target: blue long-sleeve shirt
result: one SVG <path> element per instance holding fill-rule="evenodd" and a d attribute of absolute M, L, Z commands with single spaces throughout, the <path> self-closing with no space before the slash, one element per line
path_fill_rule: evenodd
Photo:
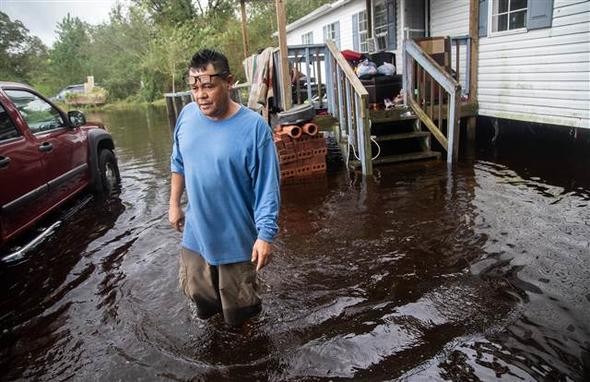
<path fill-rule="evenodd" d="M 171 171 L 184 176 L 188 200 L 182 244 L 186 248 L 200 253 L 208 263 L 213 265 L 226 264 L 250 260 L 253 245 L 256 237 L 272 243 L 278 229 L 277 223 L 280 201 L 279 168 L 276 150 L 270 128 L 260 115 L 244 107 L 227 120 L 215 121 L 203 116 L 195 103 L 191 103 L 183 108 L 176 123 L 171 161 Z"/>

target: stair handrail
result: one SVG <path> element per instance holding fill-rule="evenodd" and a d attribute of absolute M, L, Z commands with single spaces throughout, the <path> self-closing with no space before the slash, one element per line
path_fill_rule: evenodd
<path fill-rule="evenodd" d="M 342 69 L 347 79 L 351 84 L 354 88 L 355 92 L 361 96 L 368 96 L 368 92 L 361 82 L 357 75 L 356 75 L 348 62 L 341 53 L 336 46 L 332 40 L 327 40 L 326 44 L 331 54 L 335 59 L 338 64 Z"/>
<path fill-rule="evenodd" d="M 340 125 L 340 131 L 347 133 L 348 144 L 352 146 L 354 154 L 355 146 L 358 150 L 358 155 L 361 162 L 362 171 L 363 175 L 372 175 L 372 157 L 370 137 L 370 117 L 368 105 L 368 92 L 332 40 L 326 40 L 326 52 L 330 59 L 326 59 L 328 67 L 327 72 L 333 76 L 331 82 L 334 94 L 331 101 L 330 110 L 339 121 Z"/>
<path fill-rule="evenodd" d="M 406 52 L 432 76 L 447 92 L 451 93 L 455 91 L 460 85 L 454 78 L 427 53 L 413 40 L 405 40 L 406 46 Z"/>
<path fill-rule="evenodd" d="M 459 135 L 460 101 L 461 101 L 461 86 L 456 80 L 413 40 L 407 39 L 404 42 L 404 63 L 403 80 L 406 100 L 406 104 L 410 106 L 422 122 L 432 133 L 447 152 L 447 162 L 451 163 L 458 157 Z M 422 107 L 420 102 L 414 99 L 415 84 L 413 83 L 414 75 L 414 62 L 423 70 L 428 73 L 433 80 L 448 94 L 449 101 L 447 105 L 447 129 L 448 133 L 446 138 L 440 128 L 433 121 L 430 115 Z M 431 87 L 431 110 L 433 115 L 433 92 Z M 439 126 L 442 117 L 439 104 Z"/>

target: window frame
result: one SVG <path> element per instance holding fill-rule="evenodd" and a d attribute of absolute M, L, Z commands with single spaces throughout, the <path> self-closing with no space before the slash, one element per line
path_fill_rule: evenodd
<path fill-rule="evenodd" d="M 26 126 L 30 133 L 34 135 L 34 136 L 52 133 L 58 130 L 65 129 L 69 127 L 68 121 L 63 112 L 54 106 L 53 104 L 37 93 L 29 89 L 17 88 L 5 88 L 4 91 L 6 95 L 15 106 L 18 112 L 26 124 Z M 12 92 L 22 92 L 27 93 L 33 96 L 48 105 L 53 112 L 52 115 L 61 119 L 61 125 L 56 127 L 44 130 L 36 130 L 31 128 L 31 124 L 26 115 L 21 109 L 10 94 Z"/>
<path fill-rule="evenodd" d="M 324 39 L 324 43 L 329 39 L 330 39 L 335 42 L 336 46 L 340 49 L 340 32 L 339 30 L 337 31 L 336 27 L 340 28 L 339 27 L 339 21 L 335 21 L 324 25 L 325 30 Z M 331 35 L 332 33 L 334 36 L 333 38 Z"/>
<path fill-rule="evenodd" d="M 301 41 L 302 45 L 312 45 L 314 38 L 313 40 L 314 35 L 313 31 L 309 31 L 309 32 L 301 34 Z"/>
<path fill-rule="evenodd" d="M 366 53 L 369 51 L 368 30 L 368 21 L 367 14 L 366 10 L 362 10 L 357 13 L 357 27 L 358 35 L 359 51 L 362 53 Z M 364 29 L 360 28 L 364 23 Z M 364 50 L 363 48 L 364 45 Z"/>
<path fill-rule="evenodd" d="M 373 7 L 373 33 L 374 37 L 387 37 L 388 31 L 387 7 L 385 0 L 377 0 Z M 380 6 L 384 9 L 379 11 L 383 14 L 379 16 L 382 17 L 384 22 L 381 26 L 377 26 L 377 16 L 378 18 L 377 7 Z M 378 28 L 384 29 L 384 31 L 380 32 L 377 31 Z"/>
<path fill-rule="evenodd" d="M 494 5 L 498 3 L 501 0 L 489 0 L 488 3 L 488 37 L 501 36 L 514 34 L 525 33 L 528 31 L 527 25 L 528 19 L 529 5 L 527 0 L 526 7 L 515 10 L 510 11 L 510 4 L 512 0 L 508 0 L 507 12 L 501 12 L 494 14 Z M 524 9 L 525 15 L 524 20 L 526 26 L 518 28 L 510 29 L 510 13 L 522 12 Z M 507 29 L 502 31 L 494 31 L 494 17 L 499 15 L 507 15 Z"/>
<path fill-rule="evenodd" d="M 13 127 L 16 132 L 16 136 L 11 137 L 7 138 L 2 138 L 1 134 L 0 137 L 0 145 L 18 140 L 24 137 L 21 131 L 12 119 L 5 106 L 1 103 L 0 104 L 0 109 L 4 111 L 0 111 L 0 115 L 5 114 L 6 115 L 6 119 L 11 126 Z"/>
<path fill-rule="evenodd" d="M 398 49 L 397 34 L 398 23 L 397 14 L 397 8 L 400 0 L 374 0 L 372 15 L 372 35 L 376 50 L 388 50 L 392 51 Z"/>

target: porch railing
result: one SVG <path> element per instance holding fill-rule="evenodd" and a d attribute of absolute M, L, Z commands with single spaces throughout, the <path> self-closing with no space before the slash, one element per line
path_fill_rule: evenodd
<path fill-rule="evenodd" d="M 368 106 L 368 92 L 334 43 L 328 39 L 326 43 L 326 71 L 329 75 L 327 79 L 328 99 L 328 110 L 339 122 L 341 135 L 346 135 L 349 144 L 360 160 L 363 175 L 372 175 L 372 158 L 370 136 L 370 118 Z"/>
<path fill-rule="evenodd" d="M 406 104 L 411 107 L 420 120 L 428 129 L 447 152 L 447 162 L 451 163 L 457 159 L 459 144 L 459 126 L 461 99 L 461 86 L 451 75 L 435 61 L 414 41 L 405 39 L 404 44 L 404 67 L 403 78 L 406 100 Z M 446 135 L 442 119 L 447 119 Z"/>
<path fill-rule="evenodd" d="M 288 59 L 293 72 L 290 73 L 292 86 L 292 102 L 294 105 L 303 103 L 307 101 L 313 103 L 316 108 L 324 108 L 324 97 L 327 91 L 327 87 L 323 80 L 326 75 L 325 66 L 325 54 L 326 46 L 323 44 L 311 44 L 309 45 L 296 45 L 288 46 Z M 304 80 L 299 78 L 300 75 L 305 75 Z"/>
<path fill-rule="evenodd" d="M 452 65 L 455 72 L 454 78 L 462 85 L 462 95 L 469 97 L 471 74 L 471 38 L 468 34 L 464 36 L 451 36 L 452 58 Z"/>

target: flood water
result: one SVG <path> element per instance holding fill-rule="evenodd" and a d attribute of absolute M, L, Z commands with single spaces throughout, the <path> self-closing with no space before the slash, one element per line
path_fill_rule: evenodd
<path fill-rule="evenodd" d="M 263 314 L 240 330 L 227 328 L 218 317 L 204 323 L 177 287 L 179 236 L 167 224 L 170 136 L 164 109 L 137 109 L 89 116 L 104 121 L 115 138 L 122 179 L 122 191 L 118 199 L 107 203 L 93 200 L 71 216 L 49 240 L 21 260 L 0 264 L 0 380 L 153 381 L 313 381 L 350 379 L 355 381 L 412 380 L 585 380 L 590 367 L 590 187 L 588 167 L 575 168 L 564 158 L 520 145 L 504 151 L 499 149 L 479 151 L 450 169 L 441 161 L 378 168 L 375 178 L 366 182 L 340 171 L 316 183 L 283 187 L 279 235 L 272 263 L 260 273 Z"/>

